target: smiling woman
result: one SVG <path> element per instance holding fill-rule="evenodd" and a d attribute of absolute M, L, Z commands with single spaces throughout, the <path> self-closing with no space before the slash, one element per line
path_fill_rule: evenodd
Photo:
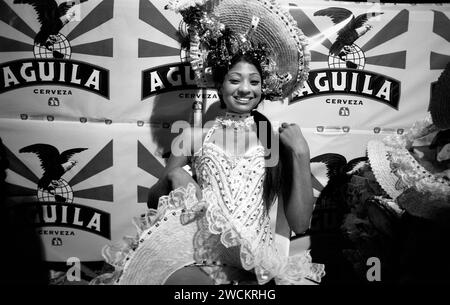
<path fill-rule="evenodd" d="M 221 100 L 229 111 L 237 113 L 248 113 L 257 106 L 261 99 L 261 75 L 256 66 L 242 59 L 229 70 L 218 92 L 223 96 Z"/>
<path fill-rule="evenodd" d="M 115 272 L 98 277 L 92 283 L 147 284 L 223 284 L 238 283 L 265 284 L 273 281 L 278 284 L 316 284 L 324 275 L 324 265 L 313 263 L 308 250 L 288 257 L 279 253 L 274 240 L 269 212 L 275 200 L 282 204 L 291 230 L 300 234 L 308 229 L 313 207 L 309 147 L 299 127 L 294 124 L 283 123 L 276 129 L 263 114 L 255 110 L 264 99 L 287 97 L 302 86 L 308 70 L 308 58 L 305 48 L 303 35 L 287 12 L 281 11 L 278 6 L 260 1 L 213 0 L 209 1 L 171 1 L 168 7 L 181 13 L 189 28 L 191 64 L 195 73 L 197 84 L 202 87 L 215 86 L 219 92 L 219 98 L 227 114 L 217 117 L 209 128 L 187 128 L 173 141 L 189 144 L 172 153 L 160 180 L 150 188 L 148 203 L 149 212 L 136 221 L 140 230 L 139 240 L 131 241 L 128 247 L 106 247 L 103 252 L 108 262 L 116 267 Z M 246 21 L 237 27 L 237 11 Z M 185 170 L 186 164 L 192 167 L 192 175 Z"/>

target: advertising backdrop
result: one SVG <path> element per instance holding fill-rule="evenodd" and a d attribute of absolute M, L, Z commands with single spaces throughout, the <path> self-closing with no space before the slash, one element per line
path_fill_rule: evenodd
<path fill-rule="evenodd" d="M 11 0 L 0 0 L 0 136 L 6 148 L 9 164 L 7 179 L 11 202 L 31 204 L 37 207 L 36 229 L 44 244 L 46 260 L 56 262 L 75 256 L 84 261 L 101 261 L 101 248 L 135 232 L 130 218 L 145 211 L 147 192 L 161 174 L 171 141 L 178 134 L 171 131 L 171 124 L 178 120 L 190 121 L 193 100 L 203 100 L 206 110 L 218 100 L 215 90 L 198 90 L 177 33 L 182 24 L 180 15 L 164 9 L 166 0 L 97 0 L 79 1 L 60 17 L 71 20 L 52 35 L 45 31 L 48 25 L 40 9 L 29 4 L 18 4 Z M 391 133 L 401 133 L 426 114 L 432 86 L 450 59 L 450 5 L 423 4 L 419 5 L 286 0 L 282 5 L 290 11 L 309 40 L 311 55 L 311 73 L 302 93 L 289 100 L 263 103 L 261 109 L 270 119 L 298 123 L 309 143 L 312 157 L 327 153 L 337 153 L 349 159 L 364 156 L 367 140 Z M 358 33 L 358 38 L 338 52 L 332 52 L 339 41 L 340 31 L 351 19 L 369 13 L 370 17 L 353 28 L 343 28 Z M 317 174 L 317 181 L 326 182 Z"/>

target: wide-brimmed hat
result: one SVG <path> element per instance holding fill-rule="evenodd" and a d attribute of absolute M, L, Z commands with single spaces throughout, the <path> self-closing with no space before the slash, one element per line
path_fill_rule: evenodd
<path fill-rule="evenodd" d="M 187 25 L 190 38 L 190 61 L 196 76 L 198 87 L 215 87 L 212 77 L 212 69 L 220 62 L 230 60 L 237 52 L 248 51 L 257 51 L 263 70 L 263 93 L 269 96 L 285 98 L 303 87 L 303 83 L 307 79 L 310 56 L 306 48 L 306 38 L 289 12 L 272 0 L 172 0 L 167 7 L 181 13 Z M 220 44 L 221 37 L 226 41 Z M 211 52 L 218 53 L 211 56 Z"/>
<path fill-rule="evenodd" d="M 413 143 L 419 141 L 423 142 L 430 148 L 445 147 L 446 152 L 439 155 L 438 161 L 441 162 L 441 155 L 445 155 L 448 159 L 448 146 L 449 144 L 448 129 L 450 129 L 450 62 L 441 74 L 433 90 L 429 110 L 425 118 L 414 123 L 412 127 L 405 133 L 401 135 L 388 136 L 380 141 L 376 140 L 369 141 L 367 148 L 367 152 L 370 164 L 377 181 L 393 200 L 395 199 L 407 189 L 412 188 L 423 193 L 429 192 L 433 196 L 437 198 L 450 198 L 450 171 L 447 169 L 444 174 L 437 175 L 429 171 L 411 154 Z"/>

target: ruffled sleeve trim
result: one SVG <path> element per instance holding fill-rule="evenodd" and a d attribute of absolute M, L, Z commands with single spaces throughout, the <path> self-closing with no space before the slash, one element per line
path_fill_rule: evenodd
<path fill-rule="evenodd" d="M 186 224 L 193 221 L 204 212 L 207 200 L 198 201 L 195 194 L 196 190 L 194 184 L 188 184 L 187 188 L 179 188 L 169 193 L 169 195 L 161 196 L 159 200 L 157 209 L 150 209 L 145 213 L 133 218 L 132 222 L 136 228 L 137 232 L 135 236 L 125 236 L 122 240 L 117 243 L 109 245 L 105 245 L 102 250 L 102 255 L 106 263 L 110 264 L 115 268 L 114 272 L 103 274 L 92 281 L 91 284 L 98 284 L 115 281 L 117 284 L 121 275 L 126 269 L 129 263 L 132 259 L 139 245 L 149 238 L 151 231 L 157 229 L 168 213 L 180 213 L 180 221 Z"/>
<path fill-rule="evenodd" d="M 320 284 L 321 278 L 325 275 L 324 264 L 314 264 L 308 250 L 293 256 L 286 257 L 279 254 L 272 240 L 270 232 L 266 237 L 266 240 L 261 240 L 261 236 L 244 228 L 238 231 L 232 221 L 230 221 L 217 204 L 210 204 L 206 214 L 206 218 L 209 224 L 209 229 L 212 234 L 221 234 L 220 240 L 223 245 L 228 248 L 233 246 L 240 245 L 240 258 L 242 266 L 246 270 L 254 270 L 257 280 L 259 284 L 264 284 L 274 278 L 277 283 L 282 284 L 302 284 L 308 279 Z"/>

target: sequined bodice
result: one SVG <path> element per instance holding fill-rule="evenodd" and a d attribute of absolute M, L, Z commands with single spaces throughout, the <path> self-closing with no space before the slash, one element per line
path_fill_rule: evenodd
<path fill-rule="evenodd" d="M 193 162 L 194 169 L 197 176 L 197 180 L 202 189 L 209 189 L 218 194 L 219 204 L 226 213 L 229 218 L 239 223 L 239 226 L 247 227 L 254 227 L 259 232 L 265 221 L 267 220 L 263 198 L 263 183 L 265 175 L 264 158 L 264 147 L 260 146 L 256 146 L 248 150 L 244 155 L 238 156 L 231 155 L 215 144 L 209 141 L 209 139 L 217 126 L 213 126 L 206 136 L 202 148 L 194 155 Z"/>

